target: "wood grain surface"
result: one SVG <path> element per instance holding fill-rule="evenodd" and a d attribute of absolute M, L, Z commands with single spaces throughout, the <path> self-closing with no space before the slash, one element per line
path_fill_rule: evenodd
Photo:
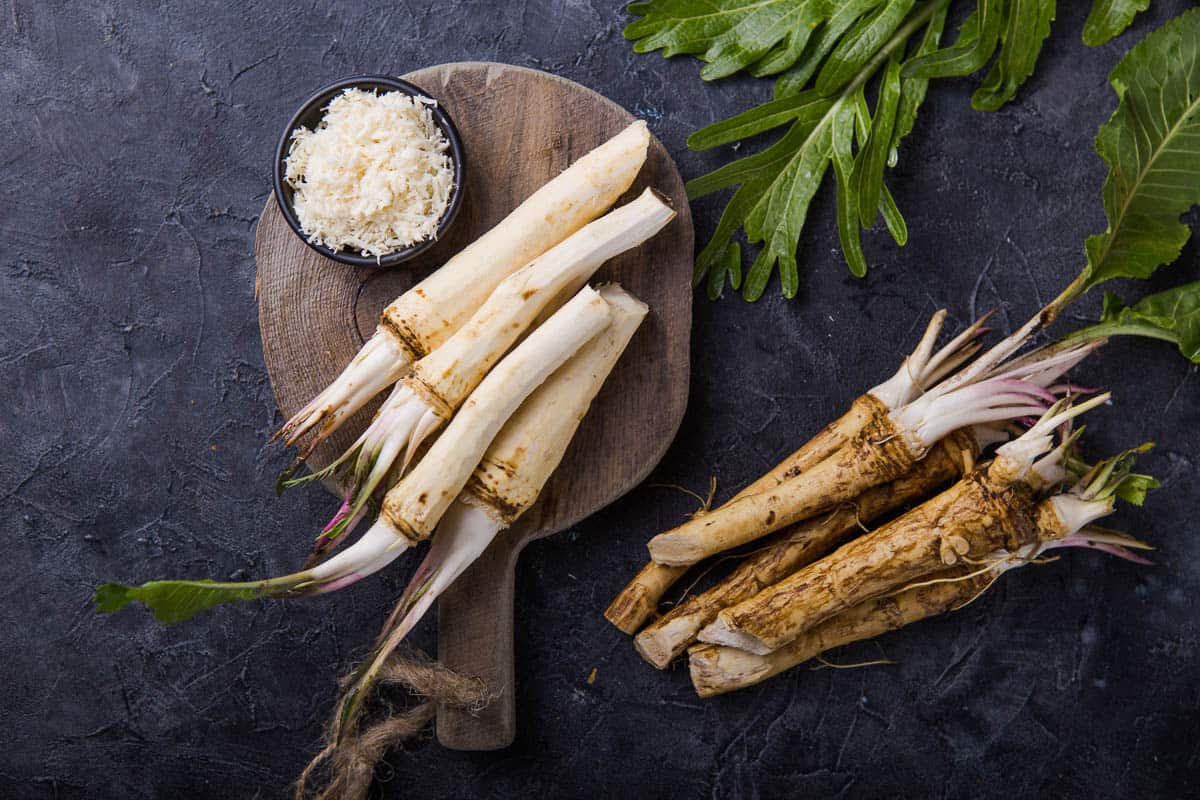
<path fill-rule="evenodd" d="M 338 375 L 373 330 L 382 307 L 497 222 L 542 184 L 634 120 L 626 110 L 583 86 L 540 71 L 493 63 L 466 62 L 429 67 L 404 76 L 441 102 L 461 131 L 467 158 L 466 193 L 460 215 L 444 239 L 416 260 L 393 270 L 348 267 L 322 257 L 303 244 L 287 226 L 272 197 L 267 202 L 256 233 L 257 288 L 264 358 L 281 412 L 287 418 Z M 568 528 L 637 485 L 663 456 L 683 416 L 688 386 L 693 230 L 683 183 L 667 151 L 653 138 L 647 162 L 623 203 L 651 185 L 672 200 L 679 216 L 650 242 L 606 264 L 592 282 L 617 281 L 650 305 L 651 312 L 606 383 L 537 504 L 497 540 L 439 601 L 439 659 L 453 669 L 484 678 L 497 698 L 478 714 L 441 708 L 437 723 L 438 739 L 447 747 L 470 750 L 496 749 L 511 744 L 516 731 L 513 647 L 514 569 L 521 550 L 530 541 Z M 361 433 L 378 404 L 378 399 L 353 418 L 309 459 L 315 469 L 328 463 Z M 600 614 L 600 609 L 583 608 L 563 613 Z"/>

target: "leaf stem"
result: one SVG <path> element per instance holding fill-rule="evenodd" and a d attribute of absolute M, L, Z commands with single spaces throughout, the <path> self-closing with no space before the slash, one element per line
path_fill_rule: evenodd
<path fill-rule="evenodd" d="M 1140 323 L 1102 322 L 1079 329 L 1068 334 L 1061 338 L 1060 342 L 1079 342 L 1105 338 L 1116 335 L 1134 335 L 1157 339 L 1179 345 L 1179 336 L 1174 332 L 1153 325 Z"/>
<path fill-rule="evenodd" d="M 1058 296 L 1043 308 L 1038 317 L 1039 323 L 1039 328 L 1043 328 L 1052 323 L 1063 310 L 1086 291 L 1089 287 L 1089 280 L 1093 271 L 1089 265 L 1085 265 L 1079 274 L 1064 289 Z"/>

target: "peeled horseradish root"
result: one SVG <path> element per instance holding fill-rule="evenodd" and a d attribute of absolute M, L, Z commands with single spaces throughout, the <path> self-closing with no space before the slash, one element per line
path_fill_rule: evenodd
<path fill-rule="evenodd" d="M 672 220 L 676 213 L 650 188 L 635 200 L 591 222 L 502 281 L 466 324 L 433 352 L 416 362 L 407 376 L 400 381 L 367 429 L 344 455 L 326 469 L 284 485 L 303 483 L 326 476 L 353 462 L 354 482 L 341 510 L 318 538 L 316 556 L 336 545 L 368 511 L 368 504 L 385 479 L 403 473 L 423 443 L 449 420 L 501 356 L 524 333 L 564 298 L 573 295 L 606 261 L 645 242 Z"/>
<path fill-rule="evenodd" d="M 502 222 L 384 310 L 379 329 L 334 384 L 283 429 L 293 439 L 320 422 L 323 436 L 382 387 L 412 371 L 350 455 L 357 456 L 358 487 L 327 529 L 305 568 L 289 575 L 249 582 L 194 580 L 151 581 L 138 587 L 106 582 L 96 590 L 96 606 L 111 613 L 137 599 L 165 622 L 179 622 L 220 603 L 266 597 L 303 597 L 335 591 L 378 571 L 415 543 L 429 537 L 459 497 L 505 423 L 539 385 L 617 318 L 642 317 L 646 308 L 615 286 L 596 290 L 584 285 L 603 262 L 651 238 L 675 216 L 663 197 L 649 189 L 624 206 L 596 220 L 632 182 L 645 159 L 650 137 L 644 123 L 638 122 L 582 158 L 527 199 Z M 379 518 L 351 547 L 333 555 L 329 551 L 366 512 L 369 499 L 386 489 Z M 475 515 L 454 507 L 452 520 L 475 533 L 466 539 L 480 541 Z M 546 430 L 554 430 L 554 411 L 546 411 Z M 509 479 L 538 472 L 533 464 Z M 578 421 L 569 420 L 567 440 Z M 558 460 L 536 482 L 538 488 Z M 442 581 L 455 570 L 441 569 Z M 431 445 L 425 441 L 444 427 Z"/>

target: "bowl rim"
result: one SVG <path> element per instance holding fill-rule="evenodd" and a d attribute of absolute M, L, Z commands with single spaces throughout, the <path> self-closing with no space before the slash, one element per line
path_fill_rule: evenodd
<path fill-rule="evenodd" d="M 304 244 L 321 255 L 344 264 L 358 267 L 381 268 L 393 267 L 416 257 L 437 243 L 454 222 L 462 203 L 466 162 L 463 145 L 457 127 L 438 99 L 419 87 L 405 80 L 385 75 L 362 74 L 341 79 L 322 87 L 310 95 L 291 116 L 276 145 L 272 182 L 276 203 L 291 228 Z M 381 87 L 434 100 L 431 112 L 435 123 L 447 138 L 454 175 L 449 201 L 433 236 L 415 243 L 404 249 L 378 257 L 373 257 L 334 249 L 308 241 L 292 205 L 293 191 L 286 181 L 286 161 L 293 133 L 300 124 L 300 120 L 310 114 L 315 107 L 324 107 L 338 94 L 349 88 L 377 89 Z"/>

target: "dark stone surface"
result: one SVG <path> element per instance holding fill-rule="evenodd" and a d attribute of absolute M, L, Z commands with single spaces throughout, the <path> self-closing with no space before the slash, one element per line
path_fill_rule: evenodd
<path fill-rule="evenodd" d="M 97 581 L 171 575 L 234 578 L 287 571 L 335 502 L 317 490 L 274 500 L 271 483 L 288 456 L 265 442 L 279 420 L 264 371 L 254 305 L 253 235 L 278 126 L 313 87 L 352 72 L 408 70 L 444 60 L 493 59 L 548 69 L 597 89 L 647 119 L 690 177 L 726 160 L 731 152 L 689 153 L 685 134 L 767 95 L 767 82 L 700 83 L 695 62 L 634 55 L 620 34 L 626 15 L 611 3 L 348 3 L 327 11 L 308 3 L 77 4 L 8 0 L 0 24 L 2 229 L 0 508 L 6 552 L 0 568 L 0 676 L 5 686 L 0 792 L 5 797 L 279 797 L 315 749 L 340 673 L 361 655 L 413 564 L 320 602 L 229 607 L 166 630 L 140 609 L 102 618 L 89 605 Z M 894 667 L 794 672 L 753 690 L 702 704 L 681 669 L 655 673 L 599 612 L 645 558 L 644 541 L 692 509 L 689 498 L 646 485 L 572 531 L 529 548 L 519 570 L 519 742 L 499 754 L 450 753 L 433 744 L 392 755 L 384 797 L 566 797 L 989 796 L 1132 797 L 1196 795 L 1200 568 L 1194 479 L 1200 426 L 1196 370 L 1159 343 L 1118 341 L 1085 367 L 1083 381 L 1116 388 L 1119 403 L 1089 420 L 1091 447 L 1101 453 L 1149 438 L 1161 444 L 1143 463 L 1165 482 L 1143 511 L 1122 510 L 1116 522 L 1161 546 L 1150 569 L 1085 552 L 1012 574 L 966 611 L 836 653 L 842 663 L 889 656 Z M 866 282 L 850 278 L 837 253 L 831 193 L 822 191 L 802 243 L 802 296 L 786 303 L 772 286 L 759 304 L 697 299 L 690 408 L 677 442 L 650 481 L 701 489 L 715 473 L 725 495 L 761 472 L 893 368 L 933 308 L 947 306 L 958 324 L 991 307 L 1004 328 L 1023 320 L 1076 272 L 1085 235 L 1102 228 L 1099 191 L 1105 171 L 1090 142 L 1115 103 L 1104 76 L 1128 45 L 1188 4 L 1159 1 L 1131 33 L 1093 52 L 1078 43 L 1086 3 L 1065 4 L 1036 75 L 1015 104 L 992 116 L 969 110 L 969 81 L 936 86 L 891 182 L 913 234 L 902 251 L 877 232 L 867 239 L 872 271 Z M 1198 277 L 1196 243 L 1155 287 Z M 720 203 L 696 204 L 700 240 L 711 232 Z M 1074 310 L 1085 317 L 1098 309 L 1094 296 Z M 428 623 L 416 641 L 432 646 Z"/>

